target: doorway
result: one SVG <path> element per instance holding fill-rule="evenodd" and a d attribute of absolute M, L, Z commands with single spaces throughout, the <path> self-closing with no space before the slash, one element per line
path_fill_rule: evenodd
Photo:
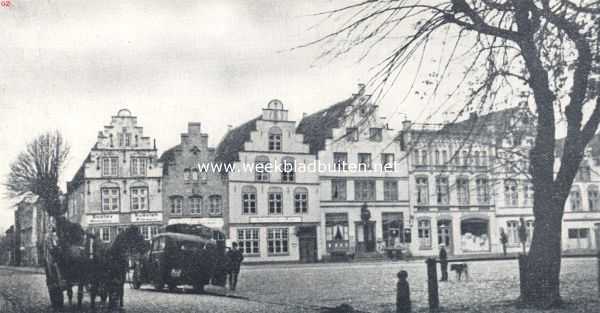
<path fill-rule="evenodd" d="M 438 236 L 438 245 L 444 245 L 447 252 L 451 254 L 452 248 L 452 237 L 451 224 L 451 220 L 438 220 L 437 224 Z"/>
<path fill-rule="evenodd" d="M 375 221 L 367 221 L 366 224 L 362 222 L 356 222 L 355 225 L 357 246 L 361 252 L 375 252 L 376 248 L 375 231 Z"/>
<path fill-rule="evenodd" d="M 315 226 L 302 226 L 298 228 L 297 234 L 299 242 L 299 251 L 300 261 L 306 263 L 317 262 L 318 258 L 317 251 L 317 232 Z"/>

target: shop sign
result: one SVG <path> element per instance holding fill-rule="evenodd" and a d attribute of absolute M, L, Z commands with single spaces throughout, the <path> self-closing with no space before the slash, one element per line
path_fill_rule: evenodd
<path fill-rule="evenodd" d="M 88 215 L 86 216 L 87 220 L 87 224 L 114 224 L 119 223 L 119 215 L 117 214 L 95 214 L 93 215 Z"/>
<path fill-rule="evenodd" d="M 131 216 L 131 222 L 134 223 L 158 222 L 162 222 L 163 218 L 163 216 L 161 212 L 140 212 L 136 213 L 132 213 Z"/>

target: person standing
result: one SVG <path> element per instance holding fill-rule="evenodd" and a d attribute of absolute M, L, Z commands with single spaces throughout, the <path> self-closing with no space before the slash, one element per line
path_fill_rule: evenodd
<path fill-rule="evenodd" d="M 228 260 L 230 265 L 228 274 L 229 278 L 229 286 L 231 290 L 235 290 L 236 288 L 239 273 L 241 264 L 244 258 L 242 252 L 238 248 L 238 244 L 235 242 L 232 243 L 232 249 L 227 252 Z"/>
<path fill-rule="evenodd" d="M 411 313 L 410 289 L 409 284 L 407 280 L 408 274 L 406 271 L 402 270 L 397 274 L 398 279 L 397 286 L 396 312 L 397 313 Z"/>
<path fill-rule="evenodd" d="M 448 281 L 448 269 L 447 252 L 444 246 L 445 245 L 441 245 L 439 253 L 439 257 L 441 269 L 442 277 L 441 276 L 441 281 Z"/>
<path fill-rule="evenodd" d="M 503 251 L 503 255 L 506 256 L 507 254 L 507 247 L 508 237 L 503 228 L 500 228 L 500 240 L 502 247 Z"/>

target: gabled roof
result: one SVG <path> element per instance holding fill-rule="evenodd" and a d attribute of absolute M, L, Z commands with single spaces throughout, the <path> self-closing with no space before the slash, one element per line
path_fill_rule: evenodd
<path fill-rule="evenodd" d="M 225 164 L 229 164 L 239 160 L 239 152 L 243 151 L 245 142 L 250 140 L 250 133 L 256 130 L 256 123 L 261 117 L 261 115 L 229 131 L 217 147 L 216 150 L 215 162 Z"/>
<path fill-rule="evenodd" d="M 86 163 L 91 162 L 91 153 L 87 153 L 89 154 L 87 156 L 78 170 L 71 180 L 67 182 L 67 193 L 69 193 L 78 187 L 84 182 L 85 166 Z"/>
<path fill-rule="evenodd" d="M 355 96 L 354 96 L 337 103 L 325 109 L 304 117 L 300 122 L 296 130 L 297 134 L 303 134 L 304 138 L 304 143 L 308 144 L 310 153 L 316 154 L 319 151 L 325 148 L 326 139 L 333 138 L 333 129 L 339 127 L 341 119 L 344 117 L 347 107 L 352 105 L 353 101 L 355 100 Z"/>

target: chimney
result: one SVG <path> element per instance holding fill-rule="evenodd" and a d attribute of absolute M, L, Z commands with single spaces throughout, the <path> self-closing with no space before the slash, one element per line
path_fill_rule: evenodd
<path fill-rule="evenodd" d="M 199 122 L 189 122 L 188 125 L 188 133 L 190 136 L 199 135 L 201 134 L 201 123 Z"/>

